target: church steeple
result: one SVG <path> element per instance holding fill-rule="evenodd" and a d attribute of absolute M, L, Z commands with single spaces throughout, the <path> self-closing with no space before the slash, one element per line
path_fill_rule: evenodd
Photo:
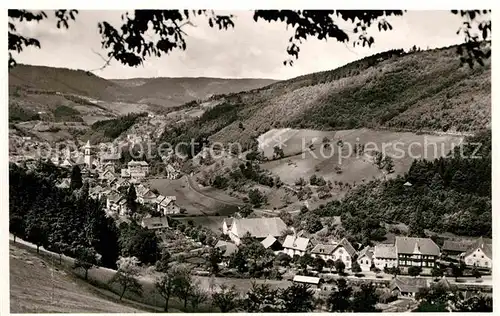
<path fill-rule="evenodd" d="M 85 164 L 89 170 L 92 168 L 92 155 L 91 150 L 92 146 L 90 144 L 90 140 L 88 140 L 84 147 L 84 160 Z"/>

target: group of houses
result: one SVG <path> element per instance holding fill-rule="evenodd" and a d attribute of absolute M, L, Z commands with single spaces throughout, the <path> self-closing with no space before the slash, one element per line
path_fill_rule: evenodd
<path fill-rule="evenodd" d="M 136 201 L 138 204 L 147 206 L 154 210 L 155 212 L 164 216 L 178 214 L 180 213 L 180 208 L 176 203 L 176 196 L 165 196 L 156 193 L 146 186 L 142 184 L 134 184 L 125 179 L 121 179 L 113 183 L 115 185 L 105 186 L 98 185 L 90 189 L 90 196 L 94 198 L 106 197 L 106 210 L 112 214 L 117 214 L 121 216 L 126 216 L 130 215 L 130 210 L 127 204 L 127 192 L 131 185 L 134 186 L 136 193 Z"/>
<path fill-rule="evenodd" d="M 351 269 L 354 261 L 358 263 L 362 271 L 369 271 L 375 268 L 380 269 L 396 267 L 403 273 L 407 273 L 410 267 L 415 266 L 422 268 L 422 274 L 431 274 L 432 269 L 447 250 L 445 242 L 443 254 L 440 248 L 431 238 L 424 238 L 397 236 L 392 244 L 378 244 L 373 247 L 369 245 L 358 252 L 347 239 L 343 238 L 339 241 L 332 241 L 328 243 L 315 243 L 309 238 L 304 237 L 299 232 L 282 237 L 283 233 L 287 229 L 287 225 L 278 217 L 271 218 L 232 218 L 223 221 L 222 228 L 223 233 L 227 235 L 236 246 L 241 245 L 243 237 L 252 237 L 259 240 L 265 248 L 272 249 L 275 253 L 282 252 L 292 256 L 302 256 L 308 253 L 314 258 L 319 257 L 326 261 L 330 260 L 334 261 L 341 260 L 347 269 Z M 477 241 L 459 249 L 459 256 L 466 266 L 492 269 L 492 255 L 491 240 L 480 237 Z"/>

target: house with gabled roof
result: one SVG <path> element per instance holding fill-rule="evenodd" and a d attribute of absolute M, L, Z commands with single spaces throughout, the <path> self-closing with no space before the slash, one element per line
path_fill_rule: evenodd
<path fill-rule="evenodd" d="M 395 242 L 396 251 L 398 256 L 398 266 L 401 270 L 406 272 L 410 266 L 418 266 L 422 268 L 424 274 L 430 274 L 431 269 L 435 264 L 440 255 L 440 248 L 431 238 L 403 237 L 397 236 Z"/>
<path fill-rule="evenodd" d="M 316 244 L 312 250 L 311 251 L 311 256 L 315 258 L 322 258 L 324 261 L 333 260 L 333 252 L 338 244 L 335 241 L 334 243 L 328 244 Z"/>
<path fill-rule="evenodd" d="M 398 267 L 398 258 L 396 248 L 394 244 L 377 244 L 374 248 L 373 258 L 374 266 L 382 271 L 385 267 L 390 268 L 394 267 Z"/>
<path fill-rule="evenodd" d="M 140 184 L 136 186 L 136 188 L 137 202 L 141 204 L 154 204 L 155 201 L 157 197 L 157 195 L 148 188 L 141 184 Z"/>
<path fill-rule="evenodd" d="M 131 183 L 130 182 L 129 180 L 123 178 L 119 178 L 114 184 L 114 187 L 118 190 L 122 189 L 123 188 L 129 188 Z"/>
<path fill-rule="evenodd" d="M 261 241 L 261 243 L 264 247 L 266 249 L 270 249 L 274 251 L 276 253 L 283 250 L 283 246 L 282 245 L 276 237 L 269 235 L 265 238 L 265 239 Z"/>
<path fill-rule="evenodd" d="M 398 297 L 415 297 L 416 294 L 423 289 L 429 287 L 429 279 L 421 278 L 407 278 L 395 277 L 391 282 L 389 286 L 389 290 Z"/>
<path fill-rule="evenodd" d="M 180 212 L 180 208 L 176 203 L 176 197 L 174 196 L 163 196 L 159 195 L 155 200 L 154 202 L 156 205 L 158 213 L 159 212 L 165 215 L 179 214 Z M 159 198 L 162 197 L 161 199 Z"/>
<path fill-rule="evenodd" d="M 105 171 L 100 173 L 99 175 L 99 179 L 103 182 L 110 184 L 114 183 L 117 179 L 116 175 L 112 172 L 108 170 Z"/>
<path fill-rule="evenodd" d="M 345 238 L 344 238 L 337 244 L 332 252 L 332 257 L 334 261 L 339 260 L 339 259 L 344 263 L 346 268 L 350 269 L 352 265 L 352 262 L 357 254 L 356 250 L 354 248 L 350 242 Z"/>
<path fill-rule="evenodd" d="M 360 251 L 356 260 L 359 265 L 360 266 L 362 271 L 370 271 L 371 268 L 374 263 L 374 248 L 369 246 L 367 246 Z"/>
<path fill-rule="evenodd" d="M 237 251 L 237 246 L 233 243 L 221 240 L 220 239 L 214 247 L 215 248 L 219 249 L 222 253 L 223 261 L 223 265 L 227 265 L 229 258 L 233 253 Z"/>
<path fill-rule="evenodd" d="M 141 222 L 141 226 L 148 229 L 152 230 L 169 228 L 168 219 L 167 217 L 144 217 Z"/>
<path fill-rule="evenodd" d="M 122 198 L 122 195 L 118 192 L 114 190 L 112 191 L 110 191 L 106 196 L 106 209 L 107 209 L 114 212 L 118 212 L 119 210 L 119 202 Z"/>
<path fill-rule="evenodd" d="M 287 254 L 291 257 L 296 256 L 294 255 L 302 256 L 306 253 L 308 245 L 309 245 L 310 239 L 308 238 L 301 237 L 295 234 L 293 235 L 287 235 L 283 243 L 283 252 Z"/>
<path fill-rule="evenodd" d="M 116 167 L 115 163 L 111 162 L 107 162 L 103 164 L 100 169 L 103 171 L 107 171 L 107 170 L 112 172 L 113 173 L 117 172 L 116 171 Z"/>
<path fill-rule="evenodd" d="M 468 248 L 465 253 L 462 254 L 463 262 L 468 266 L 474 266 L 480 268 L 492 269 L 493 265 L 492 260 L 492 240 L 486 238 L 480 237 L 470 246 Z"/>
<path fill-rule="evenodd" d="M 165 168 L 166 178 L 169 179 L 173 180 L 178 178 L 180 173 L 178 169 L 177 171 L 174 166 L 171 165 L 173 164 L 167 164 L 167 166 Z"/>
<path fill-rule="evenodd" d="M 467 249 L 471 246 L 472 242 L 465 241 L 445 240 L 441 249 L 441 252 L 444 256 L 453 258 L 457 258 L 462 254 L 467 251 Z"/>
<path fill-rule="evenodd" d="M 260 218 L 236 218 L 228 219 L 223 221 L 223 232 L 228 235 L 231 240 L 237 245 L 241 244 L 241 239 L 246 236 L 260 240 L 264 239 L 270 235 L 274 237 L 279 237 L 283 231 L 288 228 L 281 218 L 277 217 L 268 218 L 264 217 Z"/>
<path fill-rule="evenodd" d="M 132 178 L 143 178 L 147 176 L 149 172 L 149 164 L 145 161 L 137 161 L 133 160 L 128 162 L 127 167 L 128 165 L 128 170 Z"/>

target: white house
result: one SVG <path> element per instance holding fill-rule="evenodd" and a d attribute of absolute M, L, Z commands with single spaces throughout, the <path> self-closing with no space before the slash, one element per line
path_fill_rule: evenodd
<path fill-rule="evenodd" d="M 274 237 L 279 237 L 283 231 L 288 228 L 281 218 L 277 217 L 271 218 L 242 218 L 240 219 L 234 218 L 223 221 L 223 233 L 229 236 L 230 239 L 237 245 L 241 244 L 241 238 L 248 236 L 261 240 L 264 239 L 270 235 Z"/>
<path fill-rule="evenodd" d="M 165 167 L 166 177 L 168 179 L 173 180 L 178 178 L 179 174 L 180 174 L 178 170 L 177 170 L 170 164 L 169 164 Z"/>
<path fill-rule="evenodd" d="M 395 245 L 390 244 L 379 244 L 375 245 L 373 259 L 375 267 L 381 270 L 385 267 L 390 268 L 398 266 L 398 258 Z"/>
<path fill-rule="evenodd" d="M 295 255 L 302 256 L 306 253 L 307 247 L 309 245 L 310 239 L 297 236 L 298 235 L 287 235 L 283 244 L 283 252 L 287 254 L 291 257 Z"/>
<path fill-rule="evenodd" d="M 357 262 L 361 268 L 362 271 L 370 271 L 372 264 L 374 264 L 373 258 L 374 256 L 374 251 L 373 247 L 367 246 L 359 252 L 357 259 Z"/>
<path fill-rule="evenodd" d="M 148 188 L 144 186 L 141 184 L 136 187 L 137 202 L 141 204 L 149 204 L 154 203 L 157 197 L 157 195 Z"/>
<path fill-rule="evenodd" d="M 343 238 L 335 247 L 333 251 L 332 252 L 332 260 L 336 261 L 340 259 L 345 265 L 345 269 L 350 269 L 352 265 L 352 261 L 357 254 L 356 250 L 354 248 L 349 241 L 345 238 Z"/>
<path fill-rule="evenodd" d="M 155 200 L 156 208 L 157 206 L 157 211 L 165 215 L 178 214 L 180 213 L 180 208 L 176 204 L 176 197 L 174 196 L 167 196 L 159 195 Z"/>
<path fill-rule="evenodd" d="M 337 245 L 337 243 L 333 243 L 331 244 L 317 244 L 311 251 L 311 256 L 315 258 L 319 257 L 323 259 L 324 261 L 333 260 L 333 254 L 332 254 Z"/>
<path fill-rule="evenodd" d="M 491 239 L 487 239 L 482 237 L 480 237 L 474 244 L 470 246 L 466 252 L 462 256 L 463 260 L 467 266 L 475 266 L 481 268 L 485 268 L 490 269 L 493 267 L 492 256 L 492 244 Z"/>
<path fill-rule="evenodd" d="M 128 163 L 128 170 L 132 178 L 143 178 L 147 176 L 149 172 L 149 164 L 145 161 L 137 161 L 133 160 L 129 162 Z"/>

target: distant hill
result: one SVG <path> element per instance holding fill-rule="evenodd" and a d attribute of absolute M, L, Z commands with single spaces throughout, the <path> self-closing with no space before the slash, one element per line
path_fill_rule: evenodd
<path fill-rule="evenodd" d="M 181 105 L 194 100 L 207 98 L 214 94 L 234 93 L 263 87 L 277 81 L 268 79 L 230 79 L 208 78 L 149 78 L 114 80 L 108 80 L 82 70 L 25 65 L 20 65 L 9 71 L 9 99 L 10 119 L 18 121 L 36 119 L 36 112 L 47 112 L 49 117 L 59 120 L 56 116 L 61 110 L 56 111 L 57 107 L 65 106 L 65 113 L 69 112 L 68 107 L 80 113 L 81 117 L 90 116 L 103 116 L 107 117 L 130 113 L 147 111 L 160 112 L 164 109 Z M 70 119 L 76 119 L 74 113 Z"/>
<path fill-rule="evenodd" d="M 473 131 L 491 127 L 491 70 L 490 61 L 483 67 L 478 65 L 472 69 L 466 66 L 460 67 L 456 53 L 456 46 L 445 48 L 410 53 L 406 53 L 401 49 L 378 54 L 356 61 L 334 70 L 311 74 L 280 82 L 255 90 L 229 95 L 218 96 L 213 99 L 221 103 L 201 117 L 197 127 L 201 136 L 211 135 L 210 139 L 225 143 L 237 141 L 244 144 L 249 144 L 253 138 L 273 128 L 300 128 L 324 130 L 340 130 L 362 128 L 416 131 Z"/>
<path fill-rule="evenodd" d="M 144 78 L 130 79 L 110 80 L 115 83 L 127 89 L 129 93 L 126 97 L 128 101 L 133 101 L 139 103 L 143 103 L 159 105 L 169 107 L 181 105 L 192 100 L 204 99 L 212 95 L 233 93 L 260 88 L 276 82 L 276 80 L 266 79 L 229 79 L 198 77 L 200 78 L 179 77 L 177 78 Z"/>

